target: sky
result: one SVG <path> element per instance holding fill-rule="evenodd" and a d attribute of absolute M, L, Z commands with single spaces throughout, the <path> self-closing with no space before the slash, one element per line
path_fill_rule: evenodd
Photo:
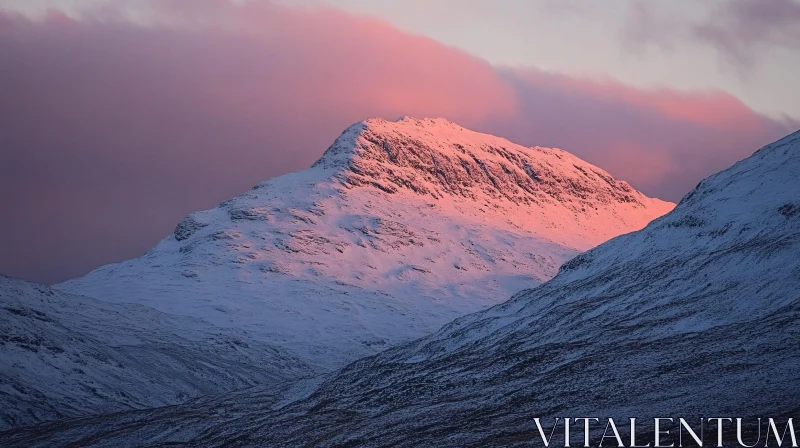
<path fill-rule="evenodd" d="M 707 176 L 800 127 L 800 82 L 792 76 L 800 67 L 800 2 L 787 0 L 635 2 L 425 0 L 273 0 L 0 0 L 0 263 L 0 273 L 46 283 L 63 281 L 103 264 L 138 256 L 166 235 L 189 212 L 212 207 L 270 177 L 309 167 L 348 124 L 370 117 L 442 116 L 471 129 L 500 135 L 521 144 L 560 147 L 603 168 L 651 196 L 676 201 Z"/>

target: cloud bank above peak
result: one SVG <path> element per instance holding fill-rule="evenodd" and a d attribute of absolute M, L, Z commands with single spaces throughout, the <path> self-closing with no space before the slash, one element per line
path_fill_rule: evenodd
<path fill-rule="evenodd" d="M 139 255 L 169 231 L 186 213 L 209 207 L 269 177 L 308 167 L 347 125 L 368 117 L 442 116 L 470 129 L 502 136 L 521 144 L 560 147 L 603 168 L 649 195 L 676 201 L 700 180 L 799 126 L 760 115 L 730 95 L 719 91 L 640 90 L 612 80 L 574 78 L 530 68 L 499 67 L 426 37 L 407 34 L 381 20 L 357 16 L 331 8 L 297 8 L 278 2 L 168 1 L 102 4 L 76 18 L 54 10 L 34 20 L 12 12 L 0 13 L 0 98 L 0 191 L 0 211 L 6 219 L 0 221 L 0 273 L 43 282 L 55 282 L 81 274 L 98 265 Z"/>

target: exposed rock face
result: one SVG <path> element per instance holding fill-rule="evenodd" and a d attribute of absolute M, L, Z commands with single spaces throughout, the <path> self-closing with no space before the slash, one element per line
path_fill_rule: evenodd
<path fill-rule="evenodd" d="M 174 231 L 174 236 L 176 240 L 181 241 L 185 240 L 192 236 L 196 231 L 207 225 L 207 223 L 200 222 L 194 219 L 194 217 L 190 215 L 180 222 L 176 227 Z"/>
<path fill-rule="evenodd" d="M 288 390 L 258 390 L 182 406 L 159 413 L 138 412 L 49 425 L 5 436 L 11 446 L 82 443 L 92 446 L 133 446 L 139 441 L 180 443 L 184 446 L 376 446 L 528 446 L 538 435 L 533 418 L 588 416 L 626 418 L 725 416 L 797 417 L 800 405 L 800 214 L 794 213 L 800 189 L 800 135 L 799 131 L 756 152 L 753 156 L 701 182 L 672 212 L 648 225 L 644 230 L 620 236 L 565 263 L 556 277 L 536 288 L 521 292 L 503 304 L 455 320 L 433 335 L 352 363 L 332 376 Z M 193 411 L 207 417 L 195 422 L 184 417 Z M 165 428 L 178 426 L 182 432 L 165 432 Z"/>

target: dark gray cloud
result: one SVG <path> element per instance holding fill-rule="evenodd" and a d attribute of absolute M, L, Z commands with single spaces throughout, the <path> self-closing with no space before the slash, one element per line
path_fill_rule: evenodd
<path fill-rule="evenodd" d="M 662 14 L 658 15 L 653 11 L 657 6 L 642 0 L 635 0 L 630 3 L 629 14 L 622 36 L 622 44 L 631 51 L 639 52 L 649 44 L 670 52 L 677 44 L 692 41 L 711 46 L 731 64 L 741 70 L 748 70 L 757 64 L 761 54 L 772 49 L 800 50 L 800 0 L 725 0 L 704 17 L 674 17 Z"/>
<path fill-rule="evenodd" d="M 800 49 L 800 1 L 792 0 L 733 0 L 726 3 L 705 21 L 696 25 L 693 30 L 695 35 L 702 40 L 710 43 L 734 63 L 739 65 L 750 66 L 754 64 L 759 52 L 770 47 Z"/>

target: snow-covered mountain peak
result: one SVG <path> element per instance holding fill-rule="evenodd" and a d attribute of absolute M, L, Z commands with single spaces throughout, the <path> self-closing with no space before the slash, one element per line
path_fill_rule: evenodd
<path fill-rule="evenodd" d="M 0 329 L 21 341 L 32 340 L 30 327 L 44 339 L 63 339 L 65 354 L 47 359 L 16 345 L 1 346 L 0 355 L 18 361 L 0 377 L 29 391 L 10 392 L 15 404 L 4 415 L 8 425 L 85 414 L 92 408 L 111 410 L 168 404 L 204 393 L 215 393 L 258 383 L 269 387 L 282 380 L 341 367 L 344 363 L 429 334 L 451 320 L 495 304 L 522 289 L 538 285 L 554 276 L 563 262 L 612 237 L 639 229 L 674 205 L 648 197 L 562 150 L 521 147 L 501 138 L 470 131 L 445 120 L 405 118 L 395 122 L 374 118 L 349 127 L 312 168 L 263 181 L 253 189 L 210 209 L 190 214 L 143 257 L 98 268 L 85 276 L 38 292 L 34 286 L 0 285 Z M 120 359 L 119 365 L 87 360 L 97 374 L 84 376 L 81 362 L 99 350 L 106 352 L 105 358 Z M 58 387 L 34 388 L 37 378 L 26 374 L 27 366 L 59 379 Z M 114 395 L 113 384 L 123 368 L 130 372 L 120 386 L 137 392 L 130 397 Z M 47 405 L 24 417 L 36 394 L 47 396 Z M 27 317 L 45 315 L 55 323 L 32 325 Z M 201 366 L 175 360 L 196 358 Z M 171 375 L 183 378 L 170 389 Z M 38 300 L 51 294 L 55 295 L 54 303 Z"/>
<path fill-rule="evenodd" d="M 349 127 L 310 169 L 270 179 L 212 209 L 192 213 L 143 257 L 96 269 L 85 277 L 62 283 L 59 288 L 103 300 L 144 303 L 166 313 L 186 314 L 226 327 L 244 328 L 318 366 L 335 367 L 346 361 L 428 333 L 455 317 L 484 308 L 515 292 L 550 279 L 565 260 L 612 237 L 639 229 L 672 208 L 673 204 L 648 198 L 598 169 L 561 150 L 521 147 L 501 138 L 470 131 L 445 120 L 405 118 L 394 122 L 373 118 Z"/>
<path fill-rule="evenodd" d="M 522 146 L 496 136 L 474 132 L 442 118 L 422 119 L 405 117 L 393 122 L 378 118 L 369 119 L 349 127 L 313 166 L 337 170 L 336 177 L 347 187 L 371 186 L 391 194 L 410 193 L 434 199 L 450 198 L 465 199 L 482 203 L 500 201 L 529 206 L 557 203 L 570 212 L 581 212 L 588 208 L 618 204 L 630 204 L 636 207 L 665 207 L 665 213 L 670 206 L 648 198 L 634 189 L 626 182 L 614 179 L 610 174 L 560 149 Z"/>

